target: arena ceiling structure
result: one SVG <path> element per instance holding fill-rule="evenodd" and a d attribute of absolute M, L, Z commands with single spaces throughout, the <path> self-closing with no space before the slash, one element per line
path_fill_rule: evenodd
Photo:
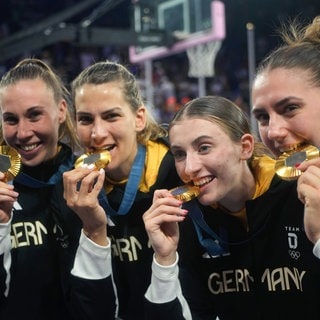
<path fill-rule="evenodd" d="M 135 45 L 146 46 L 154 44 L 170 46 L 175 40 L 171 36 L 160 30 L 155 30 L 146 34 L 134 33 L 134 22 L 131 13 L 135 4 L 146 0 L 27 0 L 2 0 L 0 4 L 0 28 L 3 23 L 11 24 L 14 17 L 17 21 L 15 27 L 10 29 L 8 34 L 0 34 L 0 63 L 4 63 L 10 59 L 15 59 L 23 53 L 31 53 L 61 41 L 68 41 L 75 45 L 100 46 L 107 44 L 123 46 Z M 236 51 L 238 57 L 246 56 L 246 48 L 243 44 L 246 40 L 246 22 L 252 22 L 256 27 L 256 38 L 267 37 L 270 47 L 277 45 L 275 34 L 276 26 L 288 17 L 299 16 L 309 18 L 314 16 L 320 12 L 320 0 L 306 0 L 302 2 L 298 0 L 285 0 L 281 1 L 275 0 L 262 1 L 256 0 L 239 0 L 235 1 L 223 0 L 226 7 L 226 22 L 227 36 L 223 44 L 231 54 Z M 33 18 L 23 25 L 15 13 L 17 9 L 21 10 L 23 15 L 33 9 Z M 257 58 L 266 53 L 263 51 L 261 55 L 257 51 Z M 36 4 L 37 8 L 33 8 L 32 4 Z"/>
<path fill-rule="evenodd" d="M 25 52 L 29 52 L 46 47 L 59 41 L 64 41 L 71 42 L 76 45 L 95 46 L 102 46 L 106 44 L 119 45 L 137 45 L 141 46 L 160 45 L 169 45 L 173 42 L 170 34 L 163 30 L 154 30 L 146 32 L 135 32 L 133 27 L 128 29 L 118 28 L 111 28 L 96 24 L 97 20 L 108 19 L 108 13 L 113 9 L 125 1 L 123 0 L 83 0 L 77 4 L 52 15 L 45 19 L 22 30 L 12 34 L 0 41 L 0 62 L 13 58 Z"/>

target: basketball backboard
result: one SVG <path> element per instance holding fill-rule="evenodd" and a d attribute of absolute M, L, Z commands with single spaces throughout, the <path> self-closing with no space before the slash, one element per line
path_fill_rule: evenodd
<path fill-rule="evenodd" d="M 189 48 L 205 43 L 216 40 L 223 40 L 225 37 L 225 19 L 224 4 L 219 0 L 136 0 L 134 6 L 134 24 L 136 32 L 145 32 L 157 30 L 161 30 L 167 32 L 173 39 L 172 45 L 165 46 L 137 47 L 131 46 L 129 49 L 129 58 L 132 63 L 137 63 L 167 56 L 184 51 Z"/>

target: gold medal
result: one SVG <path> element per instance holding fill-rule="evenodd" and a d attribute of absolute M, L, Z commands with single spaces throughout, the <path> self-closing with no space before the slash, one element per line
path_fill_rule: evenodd
<path fill-rule="evenodd" d="M 172 192 L 171 193 L 175 198 L 184 202 L 187 202 L 195 198 L 199 195 L 199 187 L 190 185 L 182 185 L 184 186 L 179 186 L 168 191 Z"/>
<path fill-rule="evenodd" d="M 75 163 L 75 168 L 82 166 L 84 164 L 91 165 L 89 164 L 94 164 L 97 170 L 103 169 L 108 165 L 111 160 L 111 156 L 108 150 L 103 150 L 99 152 L 89 153 L 84 154 L 77 159 Z"/>
<path fill-rule="evenodd" d="M 302 172 L 297 168 L 302 161 L 309 160 L 319 158 L 319 150 L 316 146 L 308 145 L 302 144 L 304 145 L 298 145 L 290 150 L 285 152 L 280 156 L 276 162 L 275 166 L 275 170 L 278 176 L 285 180 L 295 180 L 300 176 Z"/>
<path fill-rule="evenodd" d="M 21 157 L 19 153 L 16 150 L 5 145 L 1 145 L 3 146 L 0 146 L 0 171 L 6 174 L 6 180 L 8 181 L 13 180 L 13 179 L 19 172 L 21 165 Z"/>

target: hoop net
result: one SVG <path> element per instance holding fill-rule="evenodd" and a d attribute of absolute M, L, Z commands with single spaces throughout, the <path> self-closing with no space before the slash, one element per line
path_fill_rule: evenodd
<path fill-rule="evenodd" d="M 217 40 L 209 42 L 200 44 L 193 47 L 191 47 L 186 50 L 189 62 L 189 69 L 188 73 L 189 77 L 211 77 L 215 75 L 215 71 L 214 64 L 216 56 L 222 44 L 222 40 Z"/>

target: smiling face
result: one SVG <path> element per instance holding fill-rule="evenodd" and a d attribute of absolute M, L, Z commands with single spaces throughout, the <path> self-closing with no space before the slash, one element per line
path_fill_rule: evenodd
<path fill-rule="evenodd" d="M 53 93 L 40 78 L 31 80 L 21 80 L 12 85 L 10 85 L 1 89 L 1 102 L 2 124 L 3 135 L 4 139 L 8 145 L 14 148 L 20 153 L 23 165 L 34 166 L 51 159 L 57 154 L 58 132 L 60 124 L 65 121 L 66 113 L 66 104 L 63 100 L 58 104 L 55 102 Z"/>
<path fill-rule="evenodd" d="M 146 110 L 144 106 L 139 107 L 137 111 L 133 112 L 128 102 L 125 100 L 122 92 L 121 83 L 117 82 L 110 82 L 97 85 L 93 84 L 85 84 L 76 90 L 75 99 L 77 130 L 80 140 L 87 151 L 94 151 L 98 149 L 106 149 L 110 151 L 111 161 L 105 170 L 107 175 L 114 180 L 120 180 L 128 178 L 135 157 L 137 152 L 137 143 L 136 132 L 144 130 L 146 119 Z"/>
<path fill-rule="evenodd" d="M 251 134 L 244 134 L 239 143 L 232 141 L 227 133 L 215 122 L 203 119 L 191 118 L 176 121 L 171 128 L 169 134 L 171 148 L 175 161 L 177 171 L 182 180 L 186 183 L 191 181 L 196 185 L 200 185 L 200 194 L 198 198 L 201 203 L 205 205 L 211 205 L 218 202 L 231 211 L 236 211 L 242 209 L 245 201 L 249 198 L 254 189 L 254 179 L 246 161 L 252 156 L 254 140 Z"/>
<path fill-rule="evenodd" d="M 265 71 L 257 76 L 254 83 L 252 91 L 253 113 L 257 120 L 260 135 L 262 140 L 276 155 L 280 155 L 284 151 L 289 149 L 293 145 L 303 142 L 311 143 L 320 148 L 320 88 L 311 84 L 309 72 L 298 69 L 290 69 L 278 68 L 270 71 Z"/>

